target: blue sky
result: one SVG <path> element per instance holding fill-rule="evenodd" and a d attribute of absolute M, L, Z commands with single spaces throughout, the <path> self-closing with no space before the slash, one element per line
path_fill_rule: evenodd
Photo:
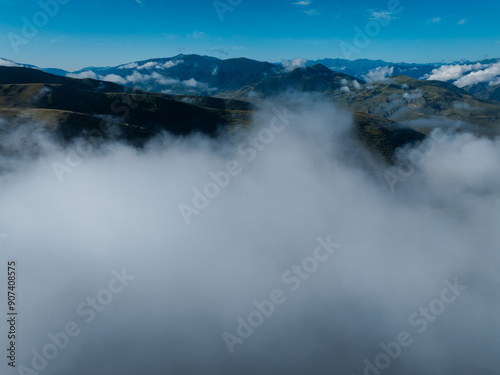
<path fill-rule="evenodd" d="M 23 63 L 74 70 L 89 66 L 112 66 L 128 62 L 156 57 L 168 57 L 183 53 L 205 54 L 223 58 L 246 57 L 274 62 L 297 57 L 310 59 L 331 58 L 365 58 L 399 62 L 450 62 L 464 59 L 475 60 L 491 57 L 500 57 L 500 29 L 499 25 L 500 3 L 489 0 L 466 1 L 462 0 L 425 2 L 414 0 L 401 0 L 398 6 L 395 0 L 374 1 L 280 0 L 219 0 L 219 9 L 226 9 L 222 20 L 215 8 L 213 0 L 184 1 L 132 0 L 59 0 L 58 6 L 50 8 L 52 14 L 45 17 L 39 1 L 11 0 L 0 0 L 0 57 Z M 369 23 L 373 29 L 370 44 L 361 48 L 355 44 L 356 27 L 364 31 Z M 38 15 L 38 28 L 23 32 L 24 19 L 33 22 Z M 347 56 L 343 53 L 342 45 L 354 47 L 356 51 Z M 41 0 L 49 5 L 57 0 Z M 396 13 L 388 9 L 402 10 Z"/>

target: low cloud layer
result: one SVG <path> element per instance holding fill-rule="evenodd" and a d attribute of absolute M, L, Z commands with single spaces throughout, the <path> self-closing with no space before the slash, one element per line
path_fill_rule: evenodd
<path fill-rule="evenodd" d="M 302 58 L 295 58 L 291 60 L 285 60 L 287 59 L 282 60 L 282 66 L 283 68 L 286 72 L 290 72 L 296 69 L 302 68 L 301 69 L 305 68 L 307 60 Z"/>
<path fill-rule="evenodd" d="M 118 69 L 138 69 L 136 70 L 152 69 L 163 70 L 171 68 L 179 64 L 183 63 L 183 60 L 169 60 L 168 62 L 162 63 L 154 61 L 150 61 L 141 65 L 137 62 L 132 63 L 124 65 L 118 67 Z"/>
<path fill-rule="evenodd" d="M 184 62 L 181 60 L 163 62 L 162 63 L 151 61 L 141 65 L 136 62 L 125 65 L 119 66 L 118 70 L 126 69 L 128 70 L 133 69 L 132 73 L 128 72 L 120 75 L 116 74 L 101 75 L 91 70 L 87 70 L 79 73 L 68 73 L 66 76 L 71 78 L 84 79 L 88 78 L 93 79 L 116 83 L 122 85 L 132 85 L 148 83 L 152 84 L 169 85 L 182 85 L 188 88 L 208 89 L 208 85 L 197 81 L 193 78 L 186 80 L 179 80 L 160 73 L 159 72 L 173 67 Z M 214 74 L 218 73 L 215 66 L 214 68 Z"/>
<path fill-rule="evenodd" d="M 391 77 L 392 76 L 394 71 L 394 67 L 384 66 L 386 67 L 379 67 L 371 70 L 365 75 L 363 77 L 364 80 L 369 83 L 383 82 L 388 81 L 389 77 Z"/>
<path fill-rule="evenodd" d="M 104 81 L 111 82 L 119 84 L 126 84 L 130 82 L 133 82 L 127 80 L 122 77 L 115 74 L 104 75 L 99 75 L 94 72 L 90 70 L 89 70 L 78 73 L 67 73 L 66 76 L 71 78 L 82 79 L 92 79 Z"/>
<path fill-rule="evenodd" d="M 232 132 L 230 137 L 210 139 L 198 135 L 177 139 L 167 135 L 158 136 L 143 151 L 110 142 L 76 162 L 73 150 L 85 149 L 80 142 L 66 149 L 39 132 L 32 133 L 21 126 L 0 142 L 2 150 L 31 150 L 28 156 L 7 159 L 0 176 L 0 232 L 10 236 L 1 243 L 3 265 L 10 257 L 19 260 L 19 364 L 33 369 L 33 360 L 61 330 L 75 333 L 74 322 L 81 331 L 37 374 L 181 373 L 186 374 L 306 374 L 362 374 L 369 365 L 383 364 L 383 345 L 401 341 L 400 350 L 380 374 L 495 374 L 500 366 L 497 350 L 499 343 L 499 235 L 500 179 L 496 170 L 500 162 L 500 141 L 437 132 L 425 142 L 399 151 L 400 162 L 393 166 L 378 163 L 352 136 L 352 117 L 316 99 L 301 97 L 282 102 L 266 102 L 254 117 L 256 128 Z M 246 332 L 240 325 L 260 315 L 253 313 L 267 301 L 279 301 L 261 324 Z M 204 195 L 189 225 L 178 210 L 181 204 L 193 206 L 198 192 Z M 72 169 L 60 183 L 53 170 L 53 162 L 66 163 L 72 161 Z M 318 248 L 322 241 L 338 244 L 330 254 Z M 223 334 L 239 337 L 231 353 Z M 2 130 L 14 124 L 3 121 Z"/>
<path fill-rule="evenodd" d="M 0 59 L 0 66 L 9 67 L 20 67 L 23 65 L 20 65 L 12 61 L 1 58 Z"/>
<path fill-rule="evenodd" d="M 457 86 L 462 88 L 463 87 L 480 83 L 484 83 L 491 86 L 500 84 L 500 63 L 485 64 L 477 63 L 475 64 L 465 64 L 445 65 L 433 70 L 431 74 L 423 78 L 431 80 L 448 81 L 452 82 Z"/>

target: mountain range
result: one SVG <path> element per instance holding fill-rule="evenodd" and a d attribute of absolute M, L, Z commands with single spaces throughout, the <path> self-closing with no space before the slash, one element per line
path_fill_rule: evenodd
<path fill-rule="evenodd" d="M 364 144 L 390 162 L 396 149 L 404 144 L 422 140 L 439 122 L 439 126 L 460 124 L 461 128 L 489 138 L 500 133 L 500 116 L 499 87 L 482 82 L 462 87 L 447 81 L 413 78 L 421 75 L 428 76 L 436 75 L 446 70 L 446 65 L 389 64 L 379 60 L 323 60 L 322 63 L 302 60 L 279 64 L 261 62 L 244 58 L 221 60 L 213 57 L 193 55 L 179 55 L 172 58 L 153 59 L 125 64 L 115 67 L 87 68 L 77 72 L 67 72 L 57 69 L 42 69 L 5 60 L 0 61 L 0 116 L 11 119 L 11 124 L 29 120 L 41 124 L 65 141 L 103 128 L 103 124 L 114 127 L 115 131 L 105 133 L 139 145 L 162 130 L 180 136 L 199 131 L 214 137 L 234 127 L 251 125 L 253 109 L 258 108 L 266 99 L 297 93 L 318 95 L 354 113 L 356 132 Z M 489 69 L 497 63 L 495 59 L 461 66 Z"/>
<path fill-rule="evenodd" d="M 333 72 L 342 73 L 353 78 L 371 83 L 395 76 L 403 75 L 418 80 L 437 80 L 455 84 L 479 99 L 488 100 L 498 100 L 500 89 L 500 59 L 489 59 L 475 62 L 465 61 L 446 63 L 415 64 L 411 63 L 393 63 L 380 60 L 360 59 L 356 60 L 334 59 L 311 60 L 297 59 L 290 61 L 284 60 L 280 63 L 262 62 L 245 58 L 219 59 L 211 56 L 189 55 L 180 54 L 175 57 L 151 59 L 128 63 L 113 67 L 90 67 L 71 72 L 56 68 L 38 68 L 32 65 L 21 64 L 0 58 L 0 66 L 22 66 L 41 70 L 56 75 L 77 78 L 92 78 L 121 84 L 130 87 L 140 87 L 149 91 L 185 95 L 220 95 L 257 84 L 266 78 L 278 76 L 290 72 L 296 68 L 305 68 L 320 64 Z M 462 78 L 473 78 L 466 81 Z"/>
<path fill-rule="evenodd" d="M 222 134 L 229 134 L 234 127 L 246 127 L 252 124 L 252 113 L 256 105 L 240 100 L 198 96 L 187 96 L 153 93 L 93 79 L 78 79 L 53 75 L 35 69 L 23 67 L 0 67 L 0 117 L 9 120 L 2 123 L 0 133 L 4 135 L 15 130 L 18 125 L 28 123 L 35 131 L 41 124 L 44 130 L 48 131 L 65 143 L 69 143 L 78 137 L 89 137 L 97 131 L 103 133 L 107 139 L 118 139 L 139 146 L 156 134 L 163 131 L 180 136 L 195 133 L 202 133 L 211 136 Z M 357 112 L 354 116 L 355 124 L 355 135 L 370 149 L 387 161 L 391 161 L 397 148 L 411 142 L 419 141 L 425 138 L 424 134 L 382 118 Z"/>

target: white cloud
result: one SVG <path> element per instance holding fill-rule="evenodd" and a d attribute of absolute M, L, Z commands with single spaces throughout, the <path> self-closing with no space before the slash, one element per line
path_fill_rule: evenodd
<path fill-rule="evenodd" d="M 91 153 L 60 183 L 50 169 L 50 161 L 66 162 L 68 151 L 76 155 L 74 147 L 63 149 L 55 143 L 42 157 L 0 175 L 0 229 L 10 237 L 6 255 L 22 259 L 23 293 L 23 325 L 18 339 L 27 349 L 19 352 L 19 363 L 31 366 L 34 348 L 40 352 L 54 343 L 47 335 L 63 331 L 65 322 L 72 321 L 83 330 L 55 360 L 49 362 L 50 373 L 91 373 L 96 375 L 144 373 L 144 360 L 126 353 L 143 353 L 147 341 L 148 373 L 196 374 L 215 367 L 220 375 L 251 372 L 257 374 L 362 374 L 366 363 L 382 352 L 382 340 L 389 349 L 403 330 L 415 341 L 384 374 L 453 374 L 458 365 L 462 374 L 476 374 L 479 361 L 483 374 L 496 374 L 500 364 L 499 356 L 484 350 L 497 347 L 500 323 L 498 311 L 500 194 L 500 141 L 439 135 L 406 150 L 394 166 L 379 165 L 352 137 L 352 118 L 324 103 L 300 97 L 285 111 L 297 117 L 267 144 L 254 143 L 275 120 L 282 103 L 267 103 L 255 115 L 255 125 L 241 133 L 235 126 L 233 140 L 204 137 L 159 137 L 141 150 L 109 142 L 102 152 Z M 287 299 L 230 355 L 223 340 L 223 332 L 237 333 L 237 326 L 263 303 L 277 287 Z M 224 171 L 235 159 L 242 170 L 211 201 L 204 197 L 207 184 L 214 184 L 209 172 Z M 181 202 L 192 205 L 194 187 L 208 203 L 188 227 L 177 208 Z M 111 278 L 110 269 L 123 270 L 134 278 L 111 302 L 104 293 Z M 306 257 L 326 254 L 315 250 L 317 236 L 342 245 L 311 271 Z M 74 308 L 93 297 L 95 320 L 87 325 Z M 442 284 L 445 279 L 468 287 L 465 291 L 456 290 L 454 304 L 436 304 L 443 294 L 453 302 L 453 293 Z M 396 183 L 397 194 L 391 193 L 382 174 L 390 173 L 404 181 Z M 297 284 L 284 283 L 282 275 L 292 267 L 305 278 L 294 277 Z M 423 334 L 407 317 L 421 310 L 417 321 L 429 323 Z M 244 150 L 256 151 L 254 160 L 238 151 L 241 142 Z"/>
<path fill-rule="evenodd" d="M 104 81 L 111 82 L 124 85 L 127 84 L 127 80 L 126 80 L 122 77 L 115 74 L 110 74 L 100 78 L 100 79 Z"/>
<path fill-rule="evenodd" d="M 4 58 L 0 58 L 0 66 L 9 67 L 20 67 L 22 66 L 12 61 L 3 59 Z"/>
<path fill-rule="evenodd" d="M 498 79 L 493 80 L 490 82 L 490 86 L 493 86 L 500 85 L 500 77 L 496 78 Z"/>
<path fill-rule="evenodd" d="M 151 76 L 151 78 L 155 80 L 157 83 L 165 85 L 170 85 L 179 84 L 180 82 L 179 80 L 163 76 L 158 73 L 154 72 Z"/>
<path fill-rule="evenodd" d="M 66 74 L 67 77 L 79 79 L 99 79 L 96 73 L 92 71 L 88 70 L 90 71 L 86 71 L 78 73 L 70 73 Z"/>
<path fill-rule="evenodd" d="M 119 66 L 118 69 L 133 69 L 138 67 L 139 66 L 138 63 L 134 62 L 135 63 L 130 63 L 125 65 Z"/>
<path fill-rule="evenodd" d="M 83 79 L 87 79 L 87 78 L 105 81 L 125 85 L 128 83 L 138 83 L 148 81 L 152 79 L 152 75 L 144 75 L 135 70 L 133 73 L 124 77 L 116 74 L 111 74 L 103 76 L 99 75 L 92 71 L 87 71 L 79 73 L 69 73 L 65 76 L 72 78 Z M 132 64 L 129 65 L 132 66 Z"/>
<path fill-rule="evenodd" d="M 138 70 L 149 69 L 156 67 L 160 64 L 157 63 L 152 61 L 150 62 L 148 62 L 141 66 L 137 67 Z"/>
<path fill-rule="evenodd" d="M 308 0 L 303 0 L 301 1 L 300 1 L 292 3 L 292 5 L 297 5 L 301 6 L 306 7 L 310 6 L 312 3 L 312 1 Z M 301 11 L 309 16 L 315 16 L 319 15 L 319 13 L 318 9 L 309 9 Z"/>
<path fill-rule="evenodd" d="M 498 77 L 500 76 L 500 63 L 494 63 L 496 64 L 491 64 L 488 68 L 481 70 L 473 72 L 458 79 L 455 83 L 458 87 L 464 87 L 469 85 L 473 85 L 479 83 L 487 82 L 490 83 L 498 81 Z"/>
<path fill-rule="evenodd" d="M 142 74 L 137 71 L 134 71 L 133 74 L 126 76 L 125 80 L 131 83 L 151 82 L 155 82 L 162 85 L 177 85 L 181 84 L 189 88 L 206 88 L 207 86 L 206 84 L 198 82 L 197 80 L 193 78 L 186 80 L 181 81 L 181 80 L 166 77 L 162 75 L 157 72 L 153 72 L 152 74 Z"/>
<path fill-rule="evenodd" d="M 303 12 L 309 16 L 315 16 L 319 15 L 319 11 L 316 9 L 312 9 L 308 10 L 304 10 Z"/>
<path fill-rule="evenodd" d="M 344 86 L 340 88 L 340 91 L 348 93 L 351 92 L 351 91 L 348 86 Z"/>
<path fill-rule="evenodd" d="M 452 81 L 457 87 L 463 87 L 480 83 L 487 83 L 490 85 L 500 84 L 500 63 L 486 64 L 477 63 L 475 64 L 465 64 L 445 65 L 433 70 L 430 75 L 422 77 L 423 79 L 445 81 Z"/>
<path fill-rule="evenodd" d="M 290 72 L 298 68 L 305 68 L 305 67 L 307 60 L 303 58 L 295 58 L 291 60 L 282 60 L 282 65 L 285 71 Z"/>
<path fill-rule="evenodd" d="M 374 69 L 370 71 L 365 75 L 362 77 L 369 83 L 371 83 L 387 81 L 390 76 L 392 76 L 392 75 L 394 71 L 394 67 L 384 66 L 386 67 L 379 67 Z"/>
<path fill-rule="evenodd" d="M 420 99 L 423 95 L 423 93 L 421 90 L 417 89 L 412 92 L 405 92 L 403 95 L 403 99 L 408 100 L 406 101 L 411 101 Z"/>
<path fill-rule="evenodd" d="M 392 13 L 388 11 L 371 11 L 371 13 L 369 17 L 370 20 L 385 19 L 387 20 L 392 18 Z"/>
<path fill-rule="evenodd" d="M 356 80 L 353 80 L 352 82 L 354 86 L 354 88 L 358 90 L 359 89 L 361 88 L 361 84 Z"/>
<path fill-rule="evenodd" d="M 165 69 L 168 69 L 172 67 L 177 66 L 179 64 L 181 64 L 185 62 L 182 60 L 177 60 L 175 61 L 168 61 L 161 66 Z"/>
<path fill-rule="evenodd" d="M 197 87 L 199 83 L 193 78 L 191 78 L 191 79 L 183 81 L 182 82 L 186 87 L 190 87 L 193 88 Z"/>
<path fill-rule="evenodd" d="M 147 81 L 151 79 L 151 76 L 149 75 L 144 75 L 140 73 L 137 70 L 132 73 L 132 74 L 125 77 L 126 80 L 132 83 L 136 83 L 143 82 Z"/>
<path fill-rule="evenodd" d="M 465 19 L 462 19 L 458 22 L 459 25 L 463 25 L 469 20 Z"/>
<path fill-rule="evenodd" d="M 185 62 L 182 60 L 170 60 L 162 64 L 158 62 L 150 61 L 141 65 L 140 66 L 138 62 L 131 63 L 124 65 L 118 67 L 118 69 L 136 69 L 140 70 L 149 69 L 159 69 L 157 70 L 167 69 L 175 66 L 179 64 Z"/>
<path fill-rule="evenodd" d="M 429 22 L 429 23 L 433 23 L 438 24 L 442 22 L 442 18 L 440 17 L 434 17 L 436 18 L 432 18 Z"/>
<path fill-rule="evenodd" d="M 430 80 L 447 81 L 456 80 L 462 77 L 466 73 L 475 70 L 482 69 L 483 65 L 479 63 L 471 65 L 462 65 L 458 64 L 454 65 L 445 65 L 433 70 L 428 77 L 421 77 Z"/>

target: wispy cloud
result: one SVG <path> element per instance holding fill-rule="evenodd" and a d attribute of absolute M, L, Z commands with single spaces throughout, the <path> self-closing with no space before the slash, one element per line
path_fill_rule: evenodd
<path fill-rule="evenodd" d="M 206 34 L 207 33 L 203 32 L 194 31 L 193 33 L 189 34 L 188 33 L 188 37 L 195 39 L 201 38 L 202 37 L 206 35 Z"/>
<path fill-rule="evenodd" d="M 392 19 L 392 13 L 388 11 L 375 11 L 371 10 L 370 13 L 371 11 L 369 18 L 370 20 L 385 19 Z"/>
<path fill-rule="evenodd" d="M 469 20 L 465 19 L 462 19 L 458 22 L 459 25 L 463 25 Z"/>
<path fill-rule="evenodd" d="M 312 9 L 308 10 L 304 10 L 304 13 L 310 16 L 315 16 L 319 15 L 319 11 L 316 9 Z"/>
<path fill-rule="evenodd" d="M 309 7 L 312 3 L 312 1 L 310 0 L 303 0 L 296 2 L 292 3 L 292 5 L 296 5 L 304 7 Z M 301 11 L 309 16 L 315 16 L 319 15 L 319 13 L 318 9 L 307 9 Z"/>
<path fill-rule="evenodd" d="M 437 17 L 433 18 L 429 21 L 427 22 L 430 23 L 438 24 L 442 22 L 442 18 L 440 17 Z"/>

